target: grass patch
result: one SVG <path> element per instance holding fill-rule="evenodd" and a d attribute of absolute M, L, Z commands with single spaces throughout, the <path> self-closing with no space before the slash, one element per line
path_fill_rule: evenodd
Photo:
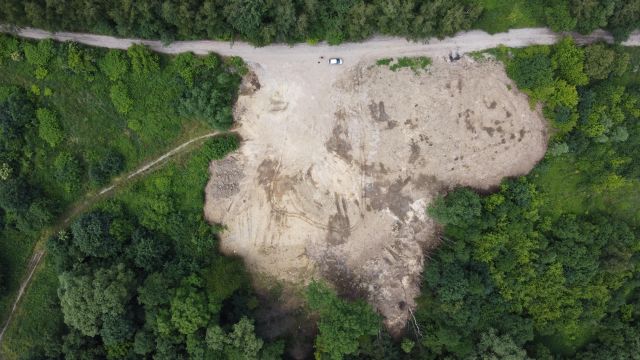
<path fill-rule="evenodd" d="M 31 354 L 46 353 L 50 350 L 51 343 L 57 341 L 64 328 L 62 315 L 57 294 L 58 282 L 56 266 L 45 258 L 34 277 L 31 285 L 26 293 L 20 306 L 14 317 L 11 325 L 8 329 L 1 350 L 2 359 L 16 359 L 29 358 Z"/>
<path fill-rule="evenodd" d="M 432 60 L 428 57 L 420 56 L 422 57 L 402 57 L 395 60 L 395 62 L 393 58 L 388 58 L 380 59 L 376 61 L 376 65 L 381 66 L 388 66 L 391 71 L 396 71 L 402 68 L 409 68 L 417 74 L 421 70 L 425 70 L 432 64 Z"/>
<path fill-rule="evenodd" d="M 544 21 L 544 5 L 543 0 L 482 0 L 482 6 L 484 10 L 474 26 L 474 28 L 478 28 L 491 33 L 505 32 L 513 28 L 519 28 L 545 26 Z"/>
<path fill-rule="evenodd" d="M 1 233 L 3 238 L 0 242 L 0 262 L 3 266 L 3 276 L 2 280 L 5 286 L 5 293 L 0 298 L 0 324 L 3 324 L 13 303 L 15 292 L 17 290 L 22 279 L 26 268 L 38 238 L 33 236 L 26 236 L 15 230 L 6 230 Z"/>

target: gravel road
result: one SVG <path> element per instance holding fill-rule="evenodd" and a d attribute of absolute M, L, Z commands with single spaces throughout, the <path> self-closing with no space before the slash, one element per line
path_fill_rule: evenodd
<path fill-rule="evenodd" d="M 302 44 L 293 45 L 281 44 L 258 47 L 242 42 L 211 41 L 207 40 L 191 41 L 179 41 L 166 45 L 159 41 L 120 38 L 82 33 L 58 32 L 54 33 L 34 28 L 21 28 L 15 32 L 18 36 L 36 39 L 51 38 L 61 41 L 74 41 L 92 46 L 125 49 L 136 43 L 142 43 L 161 53 L 173 54 L 187 52 L 202 54 L 213 52 L 226 56 L 239 56 L 249 62 L 260 63 L 303 61 L 314 61 L 321 56 L 330 57 L 342 57 L 346 62 L 355 63 L 364 58 L 375 58 L 422 55 L 433 56 L 445 56 L 454 51 L 464 53 L 492 48 L 502 44 L 511 47 L 522 47 L 538 44 L 553 44 L 564 35 L 555 33 L 545 28 L 532 28 L 514 29 L 504 33 L 490 34 L 477 30 L 459 33 L 452 37 L 415 42 L 403 38 L 378 36 L 359 43 L 349 43 L 333 46 L 322 43 L 316 45 Z M 599 30 L 589 35 L 572 34 L 578 43 L 589 43 L 602 40 L 602 41 L 613 42 L 611 35 L 604 31 Z M 622 45 L 629 46 L 640 46 L 640 32 L 635 32 Z"/>

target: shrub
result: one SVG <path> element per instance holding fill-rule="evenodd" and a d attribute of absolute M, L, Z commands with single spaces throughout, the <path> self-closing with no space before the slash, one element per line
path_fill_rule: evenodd
<path fill-rule="evenodd" d="M 4 59 L 12 59 L 12 55 L 15 53 L 19 53 L 20 49 L 18 40 L 16 38 L 12 37 L 2 34 L 0 34 L 0 63 L 2 63 Z"/>
<path fill-rule="evenodd" d="M 71 193 L 80 188 L 80 181 L 82 173 L 82 168 L 77 158 L 68 152 L 64 151 L 59 154 L 54 161 L 55 175 L 56 179 L 62 186 L 65 192 Z"/>
<path fill-rule="evenodd" d="M 36 79 L 41 80 L 45 79 L 48 74 L 48 70 L 45 68 L 41 66 L 38 66 L 35 71 L 35 75 Z"/>
<path fill-rule="evenodd" d="M 118 152 L 114 150 L 110 150 L 99 160 L 91 164 L 89 168 L 89 176 L 93 182 L 99 185 L 103 185 L 109 181 L 110 177 L 122 171 L 124 167 L 124 157 Z"/>
<path fill-rule="evenodd" d="M 128 71 L 129 67 L 129 63 L 125 55 L 122 51 L 112 49 L 108 51 L 106 55 L 102 58 L 99 64 L 100 68 L 105 75 L 112 81 L 117 81 L 121 79 Z"/>
<path fill-rule="evenodd" d="M 515 81 L 519 88 L 532 90 L 538 88 L 549 87 L 553 82 L 553 73 L 551 65 L 551 61 L 545 54 L 537 53 L 538 54 L 528 55 L 525 54 L 516 56 L 507 66 L 507 74 Z"/>
<path fill-rule="evenodd" d="M 205 146 L 205 151 L 208 156 L 212 159 L 217 160 L 224 158 L 228 154 L 238 149 L 240 144 L 240 139 L 236 134 L 232 133 L 225 134 L 216 136 L 209 140 Z"/>
<path fill-rule="evenodd" d="M 174 61 L 174 66 L 176 71 L 189 87 L 193 87 L 194 78 L 199 62 L 197 58 L 191 53 L 184 53 L 177 55 Z"/>
<path fill-rule="evenodd" d="M 38 85 L 32 84 L 30 87 L 30 89 L 31 93 L 37 96 L 40 96 L 41 92 L 41 91 Z"/>
<path fill-rule="evenodd" d="M 71 70 L 77 74 L 83 74 L 88 75 L 94 73 L 96 70 L 91 52 L 80 48 L 74 43 L 69 43 L 67 49 L 67 65 Z"/>
<path fill-rule="evenodd" d="M 46 141 L 50 146 L 55 148 L 63 139 L 64 135 L 59 122 L 53 112 L 47 109 L 43 108 L 39 108 L 36 112 L 36 117 L 38 121 L 38 133 L 39 137 Z"/>
<path fill-rule="evenodd" d="M 133 105 L 133 101 L 130 97 L 128 93 L 127 89 L 123 83 L 119 82 L 111 86 L 110 92 L 110 96 L 113 104 L 118 112 L 122 114 L 126 114 L 132 109 Z"/>
<path fill-rule="evenodd" d="M 133 45 L 126 51 L 129 57 L 131 62 L 133 72 L 138 75 L 144 75 L 156 72 L 160 70 L 159 63 L 159 59 L 157 54 L 153 53 L 146 47 L 142 45 Z"/>
<path fill-rule="evenodd" d="M 45 67 L 54 55 L 53 41 L 49 39 L 39 41 L 36 45 L 29 43 L 25 43 L 23 48 L 24 52 L 26 58 L 28 63 L 35 66 Z"/>

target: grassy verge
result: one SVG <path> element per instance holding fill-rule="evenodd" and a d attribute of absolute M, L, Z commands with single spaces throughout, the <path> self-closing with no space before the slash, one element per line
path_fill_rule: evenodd
<path fill-rule="evenodd" d="M 490 33 L 504 32 L 514 28 L 519 28 L 545 26 L 544 21 L 544 7 L 543 0 L 483 0 L 482 4 L 484 11 L 474 25 L 474 27 L 484 30 Z"/>
<path fill-rule="evenodd" d="M 0 351 L 3 359 L 14 359 L 27 358 L 33 353 L 46 353 L 54 340 L 60 336 L 64 328 L 62 316 L 57 295 L 58 280 L 56 266 L 45 259 L 41 264 L 36 275 L 18 310 L 14 316 L 12 324 L 8 329 Z"/>
<path fill-rule="evenodd" d="M 397 59 L 389 58 L 380 59 L 376 61 L 376 65 L 381 66 L 388 66 L 391 71 L 396 71 L 402 68 L 409 68 L 418 74 L 422 70 L 426 70 L 432 63 L 431 59 L 427 57 L 422 56 L 420 57 L 401 57 Z"/>

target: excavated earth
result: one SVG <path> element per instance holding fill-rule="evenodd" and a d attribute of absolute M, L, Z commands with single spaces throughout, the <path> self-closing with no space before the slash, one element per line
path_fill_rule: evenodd
<path fill-rule="evenodd" d="M 248 267 L 257 277 L 264 276 L 295 286 L 303 285 L 314 278 L 322 278 L 335 286 L 343 295 L 364 297 L 383 315 L 385 324 L 393 334 L 399 334 L 404 328 L 419 294 L 425 254 L 437 244 L 435 224 L 426 213 L 426 208 L 435 197 L 457 186 L 469 186 L 484 190 L 494 187 L 505 177 L 526 174 L 544 155 L 548 138 L 544 120 L 507 77 L 502 64 L 489 60 L 480 62 L 465 57 L 453 63 L 436 57 L 428 70 L 417 73 L 409 69 L 392 71 L 370 59 L 352 65 L 330 66 L 322 59 L 301 63 L 251 64 L 254 72 L 245 79 L 236 108 L 237 129 L 244 140 L 241 150 L 226 159 L 212 162 L 210 168 L 211 177 L 206 189 L 205 215 L 210 222 L 226 224 L 228 230 L 222 234 L 221 247 L 225 253 L 243 257 Z"/>

